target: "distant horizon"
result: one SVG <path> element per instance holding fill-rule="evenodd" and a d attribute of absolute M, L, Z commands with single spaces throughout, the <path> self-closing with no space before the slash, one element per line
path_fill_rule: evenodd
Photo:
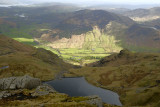
<path fill-rule="evenodd" d="M 101 6 L 105 5 L 110 7 L 112 6 L 116 8 L 125 8 L 132 9 L 141 8 L 145 8 L 160 7 L 160 1 L 154 0 L 150 1 L 140 0 L 133 0 L 135 1 L 127 0 L 116 0 L 112 1 L 108 0 L 83 0 L 79 1 L 69 0 L 24 0 L 26 1 L 22 0 L 3 0 L 1 1 L 0 2 L 0 7 L 4 6 L 5 8 L 5 5 L 8 6 L 25 5 L 37 4 L 46 3 L 58 3 L 71 4 L 81 6 Z"/>
<path fill-rule="evenodd" d="M 76 0 L 78 1 L 72 0 L 24 0 L 26 1 L 22 0 L 1 0 L 0 3 L 1 4 L 3 3 L 8 4 L 13 3 L 11 4 L 18 3 L 25 3 L 23 4 L 28 3 L 38 3 L 53 2 L 65 3 L 78 4 L 91 5 L 106 4 L 113 4 L 117 5 L 115 4 L 123 5 L 127 4 L 132 5 L 149 5 L 156 4 L 160 4 L 160 1 L 154 0 L 150 1 L 142 0 L 111 0 L 113 1 L 109 0 Z"/>
<path fill-rule="evenodd" d="M 29 0 L 27 1 L 40 2 L 57 2 L 66 3 L 81 4 L 89 4 L 87 5 L 94 4 L 103 4 L 103 3 L 107 4 L 105 3 L 110 4 L 130 4 L 134 5 L 141 4 L 160 4 L 160 1 L 154 0 L 150 1 L 150 0 L 149 1 L 143 0 L 76 0 L 78 1 L 72 0 Z M 24 0 L 19 0 L 22 1 Z"/>

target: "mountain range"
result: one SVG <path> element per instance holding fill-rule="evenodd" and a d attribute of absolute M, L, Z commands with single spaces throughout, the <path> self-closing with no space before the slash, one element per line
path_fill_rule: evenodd
<path fill-rule="evenodd" d="M 160 7 L 153 7 L 155 8 L 143 9 L 141 8 L 137 9 L 124 12 L 123 15 L 127 16 L 131 18 L 136 21 L 140 21 L 141 22 L 154 20 L 160 18 L 160 11 L 159 13 Z"/>
<path fill-rule="evenodd" d="M 83 9 L 75 6 L 69 5 L 59 5 L 55 4 L 55 5 L 46 6 L 30 7 L 22 7 L 2 8 L 0 11 L 2 11 L 1 18 L 6 24 L 4 29 L 3 25 L 0 31 L 1 32 L 8 35 L 6 29 L 11 25 L 7 25 L 13 23 L 18 26 L 14 27 L 18 30 L 20 28 L 27 28 L 24 26 L 31 26 L 32 24 L 33 29 L 27 32 L 29 39 L 33 39 L 40 44 L 44 44 L 45 40 L 49 40 L 49 45 L 47 46 L 51 46 L 58 47 L 54 44 L 61 44 L 62 38 L 70 39 L 74 36 L 75 40 L 78 40 L 79 36 L 75 36 L 78 35 L 89 35 L 90 38 L 97 38 L 93 36 L 96 33 L 88 33 L 93 31 L 96 25 L 98 29 L 95 29 L 102 35 L 99 37 L 100 41 L 107 41 L 101 36 L 106 34 L 109 38 L 113 36 L 115 40 L 120 42 L 114 42 L 115 45 L 122 48 L 125 48 L 136 51 L 144 51 L 148 52 L 155 51 L 159 52 L 159 31 L 153 28 L 152 24 L 147 24 L 148 22 L 145 24 L 136 24 L 136 22 L 129 18 L 129 13 L 133 13 L 134 18 L 140 14 L 139 18 L 140 17 L 147 17 L 157 15 L 158 17 L 158 8 L 153 8 L 149 10 L 143 8 L 143 11 L 150 11 L 142 14 L 141 15 L 139 10 L 134 10 L 124 14 L 127 16 L 121 15 L 103 10 L 93 10 Z M 100 47 L 104 49 L 104 45 L 97 45 L 103 42 L 96 42 L 98 39 L 92 39 L 91 41 L 96 43 L 96 49 Z M 87 41 L 83 40 L 81 43 L 80 41 L 76 44 L 79 44 L 81 48 L 86 47 Z M 75 41 L 73 40 L 66 40 L 67 44 L 72 44 L 72 49 L 74 47 L 71 41 Z M 45 30 L 38 30 L 34 26 L 36 26 L 39 25 L 40 29 L 47 29 Z M 86 36 L 81 37 L 86 38 L 88 37 Z M 68 45 L 64 45 L 70 48 Z M 67 48 L 62 46 L 61 48 Z M 11 36 L 13 37 L 13 33 Z M 77 48 L 76 46 L 75 44 L 75 48 Z M 15 37 L 18 38 L 20 37 Z"/>
<path fill-rule="evenodd" d="M 0 89 L 4 89 L 6 80 L 9 85 L 9 89 L 13 88 L 17 90 L 0 90 L 0 105 L 4 106 L 26 106 L 30 105 L 37 106 L 79 106 L 92 107 L 96 106 L 95 104 L 106 107 L 114 107 L 116 106 L 103 103 L 97 96 L 92 96 L 88 98 L 84 97 L 71 97 L 65 94 L 62 94 L 55 91 L 48 85 L 40 86 L 37 88 L 32 90 L 26 89 L 22 89 L 18 90 L 16 85 L 11 84 L 8 80 L 13 79 L 18 76 L 25 76 L 22 78 L 32 78 L 30 77 L 39 78 L 38 81 L 48 81 L 54 79 L 58 79 L 61 77 L 83 77 L 91 84 L 104 89 L 112 90 L 118 94 L 123 105 L 124 106 L 148 106 L 159 107 L 160 103 L 159 99 L 160 97 L 160 53 L 160 38 L 159 7 L 148 9 L 138 9 L 134 10 L 126 9 L 110 9 L 103 7 L 103 10 L 98 7 L 79 7 L 75 5 L 57 3 L 49 4 L 40 4 L 25 6 L 0 7 L 0 77 L 2 81 L 0 85 Z M 135 20 L 135 18 L 142 19 L 140 20 Z M 28 83 L 32 84 L 33 81 Z M 18 85 L 20 83 L 16 81 Z M 37 94 L 39 96 L 33 96 Z"/>

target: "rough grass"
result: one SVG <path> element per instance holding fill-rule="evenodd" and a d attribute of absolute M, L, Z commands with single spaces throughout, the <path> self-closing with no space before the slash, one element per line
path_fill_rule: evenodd
<path fill-rule="evenodd" d="M 153 106 L 158 107 L 160 95 L 160 83 L 155 82 L 160 79 L 160 67 L 159 69 L 160 63 L 160 54 L 151 54 L 133 53 L 126 51 L 121 51 L 121 53 L 112 55 L 104 58 L 102 60 L 95 63 L 88 65 L 91 67 L 85 67 L 78 69 L 72 69 L 71 68 L 70 73 L 64 75 L 67 77 L 79 76 L 83 76 L 91 83 L 97 86 L 115 91 L 120 95 L 120 98 L 124 106 Z"/>
<path fill-rule="evenodd" d="M 51 93 L 48 95 L 40 96 L 32 99 L 18 100 L 7 99 L 7 100 L 4 99 L 0 100 L 0 106 L 6 107 L 10 106 L 11 107 L 17 106 L 15 107 L 28 107 L 32 106 L 37 107 L 41 106 L 48 107 L 96 107 L 95 105 L 91 105 L 84 102 L 80 102 L 83 101 L 84 101 L 87 99 L 83 97 L 69 97 L 68 95 L 59 93 Z M 26 95 L 28 95 L 34 91 L 35 90 L 23 90 L 23 93 Z"/>
<path fill-rule="evenodd" d="M 0 70 L 0 78 L 8 77 L 13 76 L 21 76 L 27 74 L 28 74 L 34 77 L 39 78 L 42 80 L 49 80 L 54 79 L 54 78 L 56 74 L 57 73 L 68 69 L 73 66 L 71 65 L 66 63 L 55 54 L 54 54 L 51 52 L 44 49 L 37 49 L 33 47 L 26 45 L 25 45 L 14 40 L 8 38 L 4 36 L 0 35 L 0 68 L 4 66 L 8 66 L 10 67 L 2 70 Z"/>

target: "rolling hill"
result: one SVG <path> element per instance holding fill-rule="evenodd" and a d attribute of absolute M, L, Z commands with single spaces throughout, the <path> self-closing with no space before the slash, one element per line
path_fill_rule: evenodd
<path fill-rule="evenodd" d="M 159 8 L 148 9 L 140 9 L 131 11 L 124 16 L 102 10 L 80 10 L 76 7 L 64 6 L 55 4 L 57 5 L 51 6 L 23 7 L 0 8 L 0 27 L 0 78 L 16 76 L 22 76 L 26 74 L 36 78 L 40 78 L 43 81 L 47 81 L 55 78 L 58 73 L 62 73 L 66 71 L 70 72 L 65 73 L 65 77 L 77 77 L 84 76 L 88 82 L 94 85 L 117 92 L 120 96 L 121 101 L 124 106 L 148 106 L 159 107 L 160 103 L 159 99 L 160 97 L 160 55 L 160 31 L 154 26 L 150 26 L 146 24 L 138 24 L 130 18 L 139 18 L 143 21 L 145 21 L 141 19 L 149 17 L 147 20 L 151 20 L 158 16 L 159 18 Z M 27 104 L 31 102 L 35 104 L 48 103 L 57 105 L 68 106 L 75 105 L 76 104 L 82 106 L 79 102 L 84 101 L 83 97 L 76 98 L 61 94 L 54 93 L 49 96 L 43 96 L 34 100 L 34 99 L 28 102 L 28 99 L 18 101 L 20 105 Z M 85 67 L 77 67 L 74 70 L 74 66 L 67 63 L 66 62 L 77 64 Z M 12 104 L 17 105 L 17 101 L 8 101 Z M 9 104 L 4 101 L 1 105 Z M 138 52 L 149 52 L 147 53 L 136 53 Z M 24 90 L 26 95 L 28 90 Z M 30 95 L 32 90 L 28 91 Z M 124 48 L 128 48 L 125 50 L 121 50 Z M 129 49 L 134 52 L 127 51 Z M 6 34 L 7 36 L 1 35 Z M 21 42 L 26 44 L 19 43 Z M 39 47 L 41 48 L 34 48 Z"/>
<path fill-rule="evenodd" d="M 121 101 L 124 107 L 133 106 L 142 106 L 146 107 L 147 106 L 158 107 L 160 102 L 159 101 L 160 93 L 159 88 L 160 90 L 159 78 L 160 80 L 160 74 L 159 76 L 160 71 L 159 67 L 160 63 L 160 54 L 152 53 L 134 53 L 127 50 L 123 50 L 119 52 L 121 53 L 116 53 L 111 55 L 107 57 L 102 58 L 101 60 L 88 65 L 85 67 L 78 69 L 72 69 L 71 68 L 70 73 L 65 74 L 66 77 L 80 76 L 84 76 L 88 81 L 89 82 L 99 87 L 116 91 L 120 96 Z"/>
<path fill-rule="evenodd" d="M 53 79 L 58 72 L 64 71 L 68 68 L 72 67 L 71 65 L 64 63 L 62 59 L 61 59 L 56 55 L 51 52 L 44 49 L 37 49 L 31 46 L 26 45 L 21 43 L 2 35 L 0 35 L 0 68 L 7 66 L 7 68 L 5 69 L 0 69 L 1 73 L 0 78 L 8 77 L 13 76 L 22 76 L 26 74 L 30 75 L 31 76 L 39 78 L 42 80 L 48 80 Z"/>
<path fill-rule="evenodd" d="M 160 18 L 150 21 L 148 21 L 141 24 L 143 24 L 149 27 L 151 27 L 159 30 L 160 28 Z"/>
<path fill-rule="evenodd" d="M 93 30 L 91 29 L 95 26 L 97 26 L 102 29 L 103 28 L 111 21 L 115 21 L 123 24 L 128 25 L 134 24 L 134 21 L 133 21 L 127 17 L 119 15 L 102 10 L 81 10 L 79 11 L 74 12 L 72 16 L 66 19 L 59 23 L 60 24 L 55 27 L 56 28 L 62 30 L 66 31 L 65 32 L 65 33 L 74 34 L 79 34 L 86 33 L 88 31 Z"/>
<path fill-rule="evenodd" d="M 126 30 L 125 33 L 124 43 L 127 44 L 123 47 L 125 47 L 132 50 L 142 52 L 160 52 L 160 31 L 154 28 L 146 26 L 141 26 L 143 25 L 134 24 L 136 25 L 133 25 Z"/>
<path fill-rule="evenodd" d="M 158 30 L 154 29 L 154 28 L 139 24 L 138 24 L 129 18 L 102 10 L 82 10 L 71 14 L 69 18 L 67 18 L 62 21 L 57 25 L 51 29 L 43 33 L 42 33 L 40 38 L 36 38 L 35 41 L 39 43 L 43 47 L 48 47 L 51 49 L 56 49 L 56 53 L 64 58 L 64 60 L 72 60 L 76 61 L 80 63 L 83 59 L 85 63 L 87 59 L 93 59 L 98 59 L 103 57 L 111 53 L 118 52 L 122 49 L 124 48 L 137 52 L 160 52 L 160 45 L 159 38 L 160 34 Z"/>
<path fill-rule="evenodd" d="M 144 52 L 160 52 L 159 45 L 159 31 L 151 27 L 154 26 L 147 26 L 143 24 L 138 24 L 128 17 L 102 10 L 78 10 L 82 8 L 67 5 L 57 4 L 52 5 L 52 4 L 48 6 L 44 5 L 29 7 L 21 7 L 1 8 L 0 12 L 2 12 L 1 17 L 2 20 L 6 21 L 0 25 L 0 31 L 1 33 L 21 42 L 38 47 L 41 47 L 52 51 L 60 56 L 65 60 L 81 62 L 81 60 L 86 59 L 91 60 L 89 59 L 94 59 L 93 61 L 97 60 L 111 53 L 118 52 L 122 49 L 125 48 L 129 49 L 133 51 Z M 13 27 L 10 27 L 6 22 L 11 22 L 17 24 Z"/>
<path fill-rule="evenodd" d="M 137 21 L 141 22 L 154 20 L 160 18 L 160 7 L 153 7 L 155 8 L 145 9 L 137 9 L 129 11 L 123 13 L 123 15 L 127 16 L 136 21 Z"/>

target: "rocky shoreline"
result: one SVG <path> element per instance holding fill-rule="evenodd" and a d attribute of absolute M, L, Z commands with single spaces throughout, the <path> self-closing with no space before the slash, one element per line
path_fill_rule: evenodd
<path fill-rule="evenodd" d="M 46 84 L 42 84 L 40 80 L 41 79 L 31 77 L 27 75 L 19 77 L 12 77 L 0 79 L 0 106 L 4 104 L 9 104 L 10 102 L 12 107 L 14 104 L 12 103 L 18 101 L 20 105 L 24 103 L 22 102 L 27 102 L 28 99 L 30 101 L 28 102 L 32 102 L 31 104 L 30 103 L 28 105 L 36 105 L 34 104 L 32 104 L 34 102 L 31 100 L 33 100 L 37 101 L 36 106 L 38 103 L 38 107 L 41 102 L 42 104 L 40 105 L 46 106 L 52 102 L 52 104 L 58 104 L 53 102 L 52 101 L 54 98 L 57 99 L 56 97 L 51 98 L 53 97 L 50 96 L 59 96 L 63 98 L 64 96 L 65 100 L 63 101 L 58 102 L 61 103 L 71 103 L 71 101 L 74 105 L 74 103 L 82 105 L 89 105 L 94 107 L 95 106 L 99 107 L 103 107 L 103 103 L 101 99 L 97 96 L 76 97 L 69 97 L 69 96 L 65 94 L 59 93 L 53 88 L 50 86 Z M 43 102 L 43 100 L 38 100 L 44 97 L 50 101 L 46 102 Z M 17 106 L 19 106 L 18 104 Z"/>

